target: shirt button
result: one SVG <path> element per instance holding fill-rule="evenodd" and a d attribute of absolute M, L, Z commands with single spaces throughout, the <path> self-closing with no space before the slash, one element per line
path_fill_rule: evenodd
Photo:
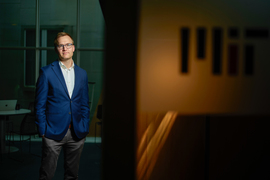
<path fill-rule="evenodd" d="M 71 114 L 71 112 L 68 113 Z"/>

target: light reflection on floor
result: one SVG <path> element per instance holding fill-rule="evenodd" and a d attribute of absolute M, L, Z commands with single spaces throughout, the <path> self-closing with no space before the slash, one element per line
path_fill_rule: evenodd
<path fill-rule="evenodd" d="M 166 113 L 166 114 L 158 126 L 156 125 L 154 120 L 150 123 L 143 135 L 140 141 L 137 151 L 137 179 L 140 180 L 145 179 L 147 180 L 150 175 L 159 156 L 159 153 L 167 139 L 167 138 L 177 116 L 177 112 L 170 111 Z M 154 127 L 157 126 L 157 128 Z"/>

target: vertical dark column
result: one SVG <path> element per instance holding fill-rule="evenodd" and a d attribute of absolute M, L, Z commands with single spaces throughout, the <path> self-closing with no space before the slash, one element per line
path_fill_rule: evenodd
<path fill-rule="evenodd" d="M 254 73 L 254 46 L 252 45 L 246 45 L 244 48 L 244 65 L 245 65 L 244 69 L 244 73 L 247 75 L 253 75 Z M 269 30 L 264 28 L 247 28 L 245 31 L 245 37 L 249 39 L 268 39 L 269 37 Z"/>
<path fill-rule="evenodd" d="M 222 29 L 220 28 L 214 28 L 213 31 L 213 48 L 212 46 L 213 52 L 213 74 L 221 74 L 221 72 L 222 66 L 221 68 L 222 62 L 222 33 Z"/>
<path fill-rule="evenodd" d="M 209 180 L 209 171 L 210 155 L 210 117 L 208 114 L 205 119 L 205 178 L 203 179 L 208 180 Z"/>
<path fill-rule="evenodd" d="M 137 13 L 138 9 L 138 5 L 137 1 L 115 0 L 117 1 L 105 0 L 100 1 L 104 14 L 106 26 L 106 38 L 104 72 L 104 100 L 103 117 L 102 162 L 102 180 L 109 180 L 115 179 L 120 180 L 131 180 L 135 179 L 135 139 L 136 105 L 136 66 L 137 44 L 137 21 L 138 17 Z"/>
<path fill-rule="evenodd" d="M 236 75 L 238 74 L 238 70 L 239 56 L 239 50 L 238 45 L 234 44 L 230 44 L 229 46 L 228 44 L 228 74 L 231 75 Z"/>
<path fill-rule="evenodd" d="M 244 49 L 244 54 L 245 52 L 244 59 L 245 63 L 243 64 L 245 64 L 244 73 L 247 75 L 252 75 L 253 73 L 254 56 L 254 47 L 251 45 L 246 45 Z"/>
<path fill-rule="evenodd" d="M 199 59 L 203 59 L 205 58 L 206 42 L 206 29 L 204 28 L 198 28 L 197 31 L 197 56 Z"/>
<path fill-rule="evenodd" d="M 182 28 L 180 34 L 181 34 L 180 38 L 181 36 L 181 53 L 182 51 L 181 56 L 181 72 L 183 73 L 187 73 L 188 71 L 188 61 L 189 45 L 189 29 L 187 28 Z"/>

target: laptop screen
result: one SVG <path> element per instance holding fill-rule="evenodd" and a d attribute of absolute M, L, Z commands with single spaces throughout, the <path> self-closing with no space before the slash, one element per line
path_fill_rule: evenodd
<path fill-rule="evenodd" d="M 16 104 L 17 104 L 17 100 L 0 100 L 0 111 L 6 111 L 15 110 Z"/>

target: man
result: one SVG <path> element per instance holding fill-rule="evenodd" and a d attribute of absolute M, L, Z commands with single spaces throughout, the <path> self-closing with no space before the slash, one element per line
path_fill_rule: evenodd
<path fill-rule="evenodd" d="M 51 64 L 41 68 L 39 77 L 36 86 L 36 97 L 35 101 L 36 119 L 36 123 L 38 126 L 39 132 L 42 137 L 42 158 L 40 170 L 40 180 L 48 180 L 53 178 L 56 169 L 58 156 L 63 146 L 64 158 L 64 166 L 65 170 L 64 179 L 78 179 L 78 173 L 80 156 L 84 145 L 85 138 L 89 131 L 89 113 L 88 80 L 86 71 L 77 66 L 72 59 L 75 48 L 73 38 L 67 33 L 61 32 L 57 34 L 54 42 L 55 50 L 58 53 L 59 59 Z"/>

